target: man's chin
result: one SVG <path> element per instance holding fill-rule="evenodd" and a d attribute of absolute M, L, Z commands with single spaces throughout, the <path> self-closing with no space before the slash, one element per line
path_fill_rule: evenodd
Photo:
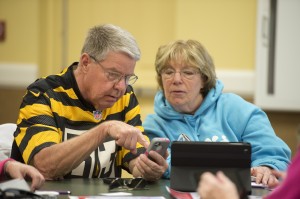
<path fill-rule="evenodd" d="M 103 106 L 101 107 L 106 108 L 110 108 L 117 102 L 115 100 L 111 101 L 113 100 L 109 101 L 106 101 L 106 103 L 101 105 Z"/>

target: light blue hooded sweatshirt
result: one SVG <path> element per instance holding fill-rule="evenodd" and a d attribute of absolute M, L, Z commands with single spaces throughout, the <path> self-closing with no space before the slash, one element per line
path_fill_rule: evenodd
<path fill-rule="evenodd" d="M 192 141 L 231 142 L 247 142 L 251 144 L 252 150 L 252 160 L 251 167 L 263 165 L 282 171 L 286 170 L 290 160 L 291 153 L 290 149 L 275 133 L 266 114 L 258 107 L 246 101 L 237 95 L 230 93 L 222 93 L 223 87 L 223 83 L 217 79 L 216 87 L 210 90 L 201 105 L 196 111 L 194 115 L 180 113 L 175 111 L 165 98 L 161 90 L 156 94 L 154 102 L 154 110 L 155 114 L 148 115 L 143 124 L 146 134 L 149 136 L 150 140 L 155 137 L 166 137 L 173 141 L 190 139 Z M 170 172 L 171 156 L 170 145 L 169 148 L 169 156 L 167 160 L 169 167 L 162 177 L 166 178 L 170 178 Z"/>

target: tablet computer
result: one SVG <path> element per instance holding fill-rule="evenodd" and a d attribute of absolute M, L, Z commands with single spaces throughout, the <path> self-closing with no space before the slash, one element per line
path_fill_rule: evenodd
<path fill-rule="evenodd" d="M 196 191 L 201 173 L 208 171 L 214 173 L 218 171 L 223 171 L 236 185 L 240 194 L 251 194 L 251 176 L 250 172 L 251 162 L 251 146 L 249 143 L 239 142 L 210 142 L 188 141 L 174 141 L 171 146 L 171 163 L 170 186 L 171 188 L 179 191 L 192 192 Z"/>

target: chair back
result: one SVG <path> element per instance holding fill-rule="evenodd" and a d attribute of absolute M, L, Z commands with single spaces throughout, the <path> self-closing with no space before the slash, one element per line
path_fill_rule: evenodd
<path fill-rule="evenodd" d="M 13 135 L 17 127 L 17 125 L 13 123 L 7 123 L 3 124 L 0 124 L 0 161 L 2 160 L 10 157 L 12 145 L 14 138 L 14 136 Z"/>

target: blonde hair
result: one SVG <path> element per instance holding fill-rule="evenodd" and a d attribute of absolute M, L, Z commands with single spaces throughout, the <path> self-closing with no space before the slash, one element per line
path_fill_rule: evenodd
<path fill-rule="evenodd" d="M 172 61 L 176 62 L 179 61 L 186 64 L 187 66 L 191 66 L 199 69 L 200 73 L 199 74 L 202 78 L 204 82 L 204 87 L 200 91 L 205 97 L 211 88 L 215 87 L 216 81 L 216 76 L 214 64 L 212 59 L 210 55 L 202 45 L 201 43 L 195 40 L 177 40 L 165 45 L 159 47 L 156 56 L 155 64 L 156 74 L 156 78 L 160 89 L 163 90 L 162 79 L 161 73 L 169 64 Z"/>

